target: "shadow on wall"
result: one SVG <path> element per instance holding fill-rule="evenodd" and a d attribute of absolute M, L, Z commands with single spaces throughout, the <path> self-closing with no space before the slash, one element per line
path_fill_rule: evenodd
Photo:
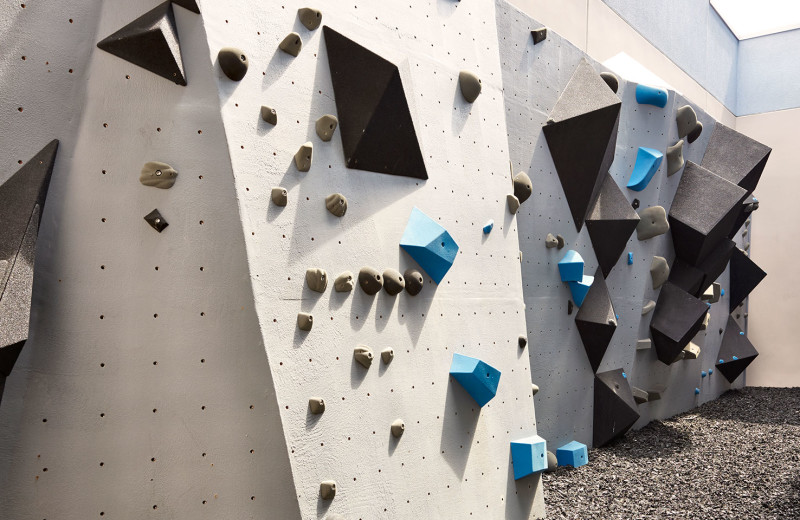
<path fill-rule="evenodd" d="M 505 518 L 508 520 L 516 520 L 520 518 L 529 518 L 534 504 L 534 498 L 542 479 L 541 472 L 538 472 L 518 480 L 514 480 L 513 461 L 509 446 L 508 455 L 508 473 L 507 478 L 508 484 L 507 489 Z"/>
<path fill-rule="evenodd" d="M 462 480 L 466 467 L 480 414 L 481 409 L 465 389 L 450 376 L 444 412 L 443 426 L 441 435 L 440 450 L 443 456 L 457 477 Z"/>

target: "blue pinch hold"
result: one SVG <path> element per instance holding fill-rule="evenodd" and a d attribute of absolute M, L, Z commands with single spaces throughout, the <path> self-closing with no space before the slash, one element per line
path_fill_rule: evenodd
<path fill-rule="evenodd" d="M 547 469 L 548 466 L 546 440 L 536 434 L 528 437 L 511 442 L 511 450 L 514 473 L 514 479 L 517 480 L 524 477 Z"/>
<path fill-rule="evenodd" d="M 738 361 L 738 357 L 736 356 L 732 356 L 732 360 L 736 361 L 737 359 Z"/>
<path fill-rule="evenodd" d="M 667 105 L 668 95 L 665 90 L 640 84 L 637 84 L 636 89 L 636 101 L 640 104 L 647 104 L 663 108 Z"/>
<path fill-rule="evenodd" d="M 627 263 L 628 265 L 632 265 L 633 263 L 633 252 L 628 252 Z"/>
<path fill-rule="evenodd" d="M 725 290 L 723 289 L 725 288 L 721 289 L 721 296 L 724 296 L 725 294 Z"/>
<path fill-rule="evenodd" d="M 459 249 L 457 244 L 445 228 L 440 225 L 420 210 L 414 206 L 403 235 L 400 241 L 400 245 L 438 285 L 453 264 Z"/>
<path fill-rule="evenodd" d="M 590 287 L 595 277 L 588 275 L 583 275 L 582 279 L 578 282 L 572 281 L 568 282 L 575 305 L 579 307 L 583 304 Z"/>
<path fill-rule="evenodd" d="M 706 371 L 701 371 L 701 377 L 704 378 L 708 375 L 707 374 Z"/>
<path fill-rule="evenodd" d="M 558 265 L 561 281 L 566 282 L 577 282 L 582 280 L 584 267 L 584 262 L 580 254 L 574 250 L 569 250 L 559 262 Z"/>
<path fill-rule="evenodd" d="M 491 219 L 484 225 L 483 230 L 484 235 L 485 234 L 489 234 L 492 230 L 494 225 L 494 223 L 493 219 Z"/>
<path fill-rule="evenodd" d="M 588 451 L 586 445 L 576 441 L 571 441 L 571 442 L 557 449 L 556 453 L 557 461 L 559 466 L 571 466 L 575 468 L 588 464 Z"/>
<path fill-rule="evenodd" d="M 713 368 L 709 368 L 708 370 L 708 374 L 710 375 L 713 374 Z"/>
<path fill-rule="evenodd" d="M 744 331 L 741 331 L 740 330 L 739 335 L 743 336 L 745 335 Z"/>
<path fill-rule="evenodd" d="M 478 359 L 456 353 L 454 353 L 449 373 L 470 395 L 481 407 L 490 401 L 496 394 L 501 372 L 488 364 Z"/>
<path fill-rule="evenodd" d="M 695 388 L 695 392 L 694 390 L 695 395 L 696 395 L 700 394 L 700 390 L 699 388 Z"/>
<path fill-rule="evenodd" d="M 627 374 L 624 372 L 622 372 L 622 376 L 623 378 L 627 378 Z"/>
<path fill-rule="evenodd" d="M 718 363 L 720 364 L 724 363 L 724 359 L 719 359 Z"/>
<path fill-rule="evenodd" d="M 645 189 L 657 171 L 663 159 L 663 153 L 657 150 L 639 146 L 635 163 L 627 188 L 637 192 Z"/>

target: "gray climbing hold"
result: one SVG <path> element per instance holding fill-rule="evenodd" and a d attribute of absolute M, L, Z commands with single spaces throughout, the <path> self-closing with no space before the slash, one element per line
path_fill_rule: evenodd
<path fill-rule="evenodd" d="M 336 292 L 349 292 L 353 290 L 355 285 L 353 274 L 349 271 L 345 271 L 337 276 L 334 282 L 334 288 Z"/>
<path fill-rule="evenodd" d="M 520 206 L 520 203 L 517 197 L 511 194 L 507 195 L 507 200 L 509 212 L 513 215 L 515 215 Z"/>
<path fill-rule="evenodd" d="M 554 248 L 558 246 L 558 241 L 556 237 L 550 233 L 548 233 L 545 240 L 545 244 L 547 248 Z"/>
<path fill-rule="evenodd" d="M 656 302 L 652 300 L 649 300 L 643 305 L 641 313 L 642 316 L 646 315 L 652 311 L 655 308 Z"/>
<path fill-rule="evenodd" d="M 422 289 L 424 285 L 424 278 L 418 270 L 412 269 L 407 269 L 404 273 L 405 284 L 405 288 L 409 295 L 416 296 Z"/>
<path fill-rule="evenodd" d="M 381 353 L 381 358 L 384 364 L 388 365 L 392 361 L 394 356 L 394 352 L 392 348 L 385 348 Z"/>
<path fill-rule="evenodd" d="M 401 273 L 393 269 L 389 268 L 383 272 L 383 288 L 389 295 L 394 296 L 402 292 L 405 287 L 405 281 Z"/>
<path fill-rule="evenodd" d="M 322 499 L 326 500 L 330 500 L 334 498 L 336 493 L 336 482 L 331 480 L 332 481 L 325 481 L 321 482 L 320 487 L 320 495 Z"/>
<path fill-rule="evenodd" d="M 174 185 L 178 172 L 169 165 L 165 163 L 156 161 L 151 161 L 145 163 L 141 170 L 140 177 L 140 183 L 146 186 L 150 186 L 162 189 L 169 189 Z"/>
<path fill-rule="evenodd" d="M 745 243 L 742 249 L 744 250 L 742 251 L 748 251 L 750 247 L 751 244 L 748 242 L 746 243 Z"/>
<path fill-rule="evenodd" d="M 617 93 L 619 85 L 618 78 L 613 73 L 609 72 L 600 72 L 600 76 L 614 93 Z"/>
<path fill-rule="evenodd" d="M 275 109 L 271 107 L 267 106 L 262 106 L 260 112 L 262 120 L 272 125 L 277 125 L 277 113 Z"/>
<path fill-rule="evenodd" d="M 518 338 L 518 344 L 519 348 L 524 349 L 527 345 L 528 341 L 526 335 L 520 335 Z"/>
<path fill-rule="evenodd" d="M 299 34 L 295 32 L 291 32 L 291 33 L 287 35 L 279 45 L 279 49 L 288 54 L 292 56 L 297 57 L 301 51 L 303 43 L 301 38 Z"/>
<path fill-rule="evenodd" d="M 715 282 L 707 288 L 705 292 L 701 295 L 700 299 L 709 303 L 716 303 L 719 301 L 721 294 L 721 287 L 719 283 Z"/>
<path fill-rule="evenodd" d="M 632 385 L 631 387 L 632 394 L 634 399 L 637 404 L 641 404 L 649 401 L 649 397 L 648 392 Z"/>
<path fill-rule="evenodd" d="M 156 208 L 154 210 L 145 216 L 144 218 L 148 223 L 152 227 L 160 233 L 169 225 L 168 223 Z"/>
<path fill-rule="evenodd" d="M 325 292 L 327 287 L 328 279 L 326 271 L 320 268 L 308 268 L 304 277 L 309 288 L 313 291 L 321 293 Z"/>
<path fill-rule="evenodd" d="M 667 157 L 667 175 L 671 176 L 678 172 L 684 166 L 685 162 L 683 156 L 683 147 L 684 141 L 681 139 L 674 145 L 667 148 L 666 159 Z"/>
<path fill-rule="evenodd" d="M 564 237 L 559 234 L 559 235 L 556 236 L 557 242 L 557 247 L 558 249 L 562 249 L 565 245 L 565 241 Z"/>
<path fill-rule="evenodd" d="M 324 399 L 320 398 L 313 397 L 309 399 L 309 407 L 312 414 L 322 414 L 325 410 L 325 404 Z"/>
<path fill-rule="evenodd" d="M 344 195 L 337 193 L 326 196 L 325 202 L 327 210 L 336 217 L 340 217 L 344 216 L 347 210 L 347 200 Z"/>
<path fill-rule="evenodd" d="M 654 256 L 651 263 L 650 270 L 651 280 L 652 278 L 653 289 L 658 289 L 666 282 L 669 276 L 670 268 L 665 258 L 660 256 Z"/>
<path fill-rule="evenodd" d="M 392 435 L 396 438 L 400 438 L 404 433 L 405 425 L 403 420 L 398 418 L 391 425 L 391 431 Z"/>
<path fill-rule="evenodd" d="M 370 367 L 374 356 L 371 350 L 368 346 L 364 345 L 360 345 L 354 349 L 354 357 L 357 362 L 366 368 Z"/>
<path fill-rule="evenodd" d="M 532 182 L 528 175 L 524 172 L 520 172 L 513 178 L 514 193 L 520 204 L 524 203 L 532 194 Z"/>
<path fill-rule="evenodd" d="M 313 324 L 313 316 L 308 313 L 300 312 L 297 316 L 297 325 L 300 330 L 305 331 L 311 331 Z"/>
<path fill-rule="evenodd" d="M 320 26 L 322 19 L 322 14 L 320 10 L 306 7 L 307 8 L 300 8 L 297 13 L 300 21 L 308 30 L 312 31 L 316 29 Z"/>
<path fill-rule="evenodd" d="M 329 142 L 332 138 L 338 125 L 338 119 L 334 116 L 329 114 L 325 114 L 316 121 L 315 128 L 317 134 L 323 142 Z"/>
<path fill-rule="evenodd" d="M 282 187 L 273 187 L 271 191 L 271 199 L 273 203 L 277 206 L 282 207 L 286 207 L 288 200 L 288 193 L 286 189 Z"/>
<path fill-rule="evenodd" d="M 540 388 L 536 384 L 532 384 L 532 388 L 531 386 L 532 391 L 532 395 L 534 396 L 539 392 Z"/>
<path fill-rule="evenodd" d="M 665 209 L 661 206 L 652 206 L 639 212 L 640 220 L 636 228 L 638 240 L 646 240 L 666 233 L 669 229 L 669 225 Z"/>
<path fill-rule="evenodd" d="M 651 340 L 649 339 L 639 339 L 641 340 L 637 340 L 637 344 L 636 349 L 639 350 L 650 350 L 651 348 Z"/>
<path fill-rule="evenodd" d="M 218 54 L 218 60 L 220 67 L 225 75 L 230 79 L 234 81 L 238 81 L 242 80 L 248 71 L 249 63 L 247 56 L 242 50 L 232 47 L 223 47 Z"/>
<path fill-rule="evenodd" d="M 542 27 L 531 31 L 532 36 L 534 45 L 535 45 L 543 41 L 547 38 L 547 27 Z"/>
<path fill-rule="evenodd" d="M 459 74 L 459 83 L 462 95 L 467 102 L 472 103 L 475 101 L 481 92 L 482 85 L 480 80 L 477 75 L 470 71 L 463 70 Z"/>
<path fill-rule="evenodd" d="M 359 284 L 363 291 L 369 295 L 375 295 L 382 289 L 384 281 L 381 275 L 378 271 L 371 267 L 365 266 L 367 267 L 362 267 L 359 273 L 358 280 Z"/>
<path fill-rule="evenodd" d="M 682 352 L 683 356 L 683 359 L 697 359 L 701 351 L 700 347 L 693 342 L 689 342 L 689 344 L 684 348 Z"/>
<path fill-rule="evenodd" d="M 557 459 L 556 455 L 552 452 L 548 450 L 547 453 L 547 460 L 548 466 L 545 472 L 549 473 L 555 471 L 558 465 Z"/>
<path fill-rule="evenodd" d="M 307 142 L 301 146 L 298 151 L 295 155 L 294 158 L 297 169 L 302 172 L 309 172 L 312 162 L 313 146 L 312 142 Z"/>
<path fill-rule="evenodd" d="M 676 120 L 678 131 L 678 137 L 683 138 L 690 134 L 695 128 L 697 124 L 697 116 L 693 108 L 688 104 L 677 109 L 676 114 Z"/>
<path fill-rule="evenodd" d="M 711 317 L 711 313 L 710 312 L 705 314 L 705 316 L 702 323 L 701 324 L 700 330 L 707 330 L 707 328 L 710 322 Z"/>
<path fill-rule="evenodd" d="M 654 401 L 662 399 L 661 398 L 661 396 L 665 389 L 654 389 L 648 391 L 648 401 L 650 402 Z"/>
<path fill-rule="evenodd" d="M 687 139 L 688 143 L 692 143 L 701 135 L 703 128 L 703 123 L 698 120 L 693 130 L 687 135 Z"/>

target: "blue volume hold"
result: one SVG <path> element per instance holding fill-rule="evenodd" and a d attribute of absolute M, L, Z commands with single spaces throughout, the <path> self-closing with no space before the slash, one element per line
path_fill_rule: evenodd
<path fill-rule="evenodd" d="M 501 372 L 493 367 L 478 359 L 455 353 L 451 364 L 450 373 L 481 407 L 490 401 L 496 394 Z"/>
<path fill-rule="evenodd" d="M 639 147 L 636 160 L 627 188 L 637 192 L 645 189 L 657 171 L 663 159 L 663 153 L 657 150 L 649 148 Z"/>
<path fill-rule="evenodd" d="M 638 84 L 636 87 L 636 101 L 640 104 L 647 104 L 663 108 L 667 105 L 668 95 L 665 90 L 644 85 Z"/>
<path fill-rule="evenodd" d="M 540 471 L 546 470 L 548 466 L 547 459 L 547 449 L 545 439 L 537 435 L 533 435 L 529 437 L 511 442 L 511 449 L 514 473 L 514 479 L 516 480 Z"/>
<path fill-rule="evenodd" d="M 582 280 L 584 267 L 584 262 L 580 254 L 573 250 L 569 250 L 559 262 L 558 266 L 562 283 L 563 282 L 578 282 Z"/>
<path fill-rule="evenodd" d="M 556 455 L 558 464 L 560 466 L 571 466 L 576 468 L 588 464 L 588 454 L 586 445 L 576 441 L 571 441 L 571 442 L 557 449 Z"/>
<path fill-rule="evenodd" d="M 459 250 L 458 246 L 446 229 L 415 207 L 412 212 L 400 242 L 400 245 L 438 285 L 452 265 Z"/>
<path fill-rule="evenodd" d="M 587 275 L 583 275 L 582 279 L 578 282 L 572 281 L 568 282 L 573 298 L 574 303 L 579 307 L 582 305 L 592 283 L 595 277 Z"/>

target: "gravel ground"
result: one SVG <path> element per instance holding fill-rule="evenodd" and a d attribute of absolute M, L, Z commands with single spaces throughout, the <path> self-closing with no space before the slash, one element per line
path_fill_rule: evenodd
<path fill-rule="evenodd" d="M 715 519 L 800 519 L 800 388 L 771 388 L 749 387 L 727 392 L 717 400 L 663 422 L 655 422 L 604 447 L 589 451 L 589 465 L 576 469 L 565 467 L 543 477 L 547 519 Z"/>

